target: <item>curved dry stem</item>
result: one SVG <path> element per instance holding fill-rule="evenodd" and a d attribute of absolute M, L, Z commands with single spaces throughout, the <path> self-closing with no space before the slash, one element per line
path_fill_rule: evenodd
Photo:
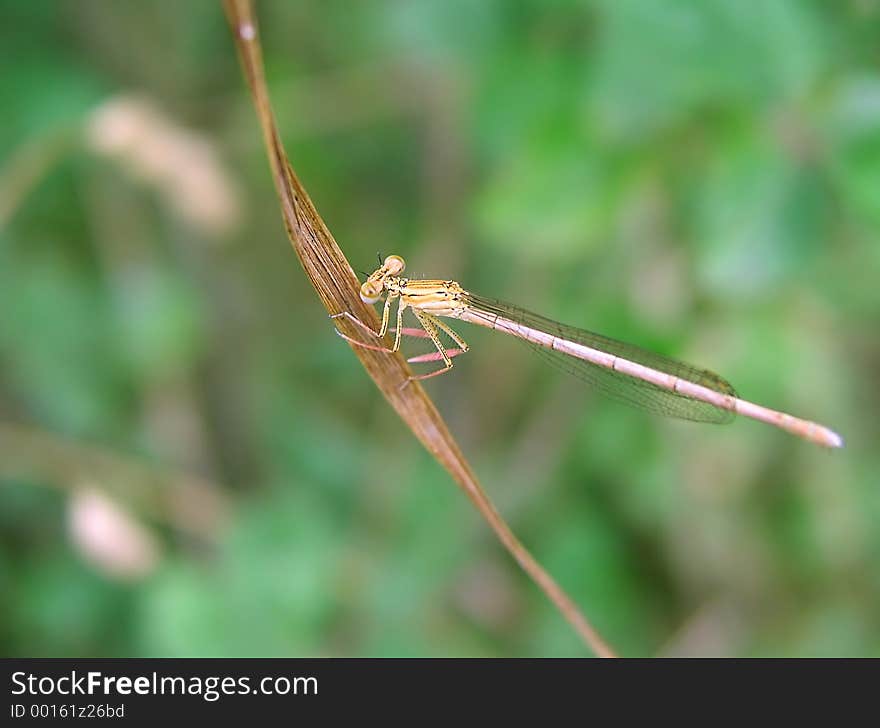
<path fill-rule="evenodd" d="M 290 240 L 307 275 L 330 314 L 347 311 L 376 330 L 380 328 L 376 312 L 360 300 L 358 279 L 324 223 L 290 165 L 280 140 L 264 77 L 257 25 L 250 0 L 224 0 L 224 5 L 262 129 L 273 176 L 280 199 L 283 216 Z M 599 656 L 611 657 L 615 654 L 568 596 L 517 539 L 480 486 L 471 468 L 433 403 L 417 381 L 403 387 L 412 373 L 402 356 L 354 346 L 353 351 L 390 404 L 432 455 L 443 465 L 472 501 L 507 549 L 571 624 L 585 643 Z M 336 321 L 344 333 L 353 336 L 359 334 L 345 318 Z"/>

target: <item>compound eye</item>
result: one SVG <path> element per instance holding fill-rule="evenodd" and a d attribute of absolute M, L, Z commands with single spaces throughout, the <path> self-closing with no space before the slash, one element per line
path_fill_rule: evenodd
<path fill-rule="evenodd" d="M 363 302 L 372 305 L 379 301 L 382 293 L 382 285 L 375 281 L 366 281 L 361 287 L 360 292 L 360 296 Z"/>
<path fill-rule="evenodd" d="M 391 274 L 396 275 L 402 272 L 405 268 L 405 262 L 403 258 L 397 255 L 390 255 L 384 259 L 383 267 Z"/>

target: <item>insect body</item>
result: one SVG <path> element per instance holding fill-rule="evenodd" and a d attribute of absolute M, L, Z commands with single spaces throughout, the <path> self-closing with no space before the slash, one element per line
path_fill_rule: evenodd
<path fill-rule="evenodd" d="M 424 379 L 448 372 L 453 366 L 452 358 L 468 351 L 468 344 L 440 318 L 453 318 L 506 333 L 523 340 L 556 365 L 580 378 L 615 399 L 654 413 L 700 422 L 725 423 L 739 414 L 771 424 L 810 441 L 828 447 L 843 447 L 842 437 L 828 428 L 739 398 L 731 385 L 717 374 L 602 335 L 559 323 L 511 304 L 473 294 L 453 280 L 408 279 L 402 276 L 406 264 L 400 256 L 392 255 L 385 258 L 361 286 L 360 295 L 364 303 L 375 304 L 384 298 L 381 328 L 377 333 L 347 311 L 330 318 L 347 318 L 380 340 L 388 331 L 393 303 L 397 302 L 395 338 L 391 348 L 357 341 L 337 330 L 341 336 L 355 345 L 391 352 L 399 351 L 402 334 L 431 338 L 436 349 L 434 353 L 410 358 L 411 362 L 444 361 L 440 369 L 410 379 Z M 422 329 L 403 328 L 403 313 L 411 308 Z M 458 348 L 447 349 L 440 338 L 441 330 L 456 343 Z"/>

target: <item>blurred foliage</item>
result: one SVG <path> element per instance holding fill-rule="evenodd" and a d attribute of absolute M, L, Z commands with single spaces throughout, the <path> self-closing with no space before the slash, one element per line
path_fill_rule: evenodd
<path fill-rule="evenodd" d="M 874 0 L 741 2 L 737 0 L 440 0 L 371 2 L 266 0 L 258 4 L 271 87 L 292 161 L 352 263 L 370 270 L 377 250 L 405 255 L 413 275 L 456 278 L 467 288 L 718 370 L 748 398 L 825 422 L 846 436 L 846 450 L 827 453 L 749 420 L 718 428 L 658 420 L 595 397 L 512 342 L 483 331 L 461 331 L 474 347 L 449 376 L 428 383 L 484 483 L 523 540 L 583 607 L 607 639 L 626 654 L 880 655 L 880 386 L 880 74 L 880 4 Z M 583 655 L 572 631 L 505 554 L 452 483 L 391 413 L 327 321 L 287 244 L 254 118 L 218 3 L 4 2 L 0 6 L 0 422 L 0 578 L 0 644 L 5 655 Z M 89 558 L 71 531 L 68 499 L 85 486 L 103 488 L 163 546 L 149 570 L 120 579 Z M 12 458 L 14 428 L 129 459 L 169 478 L 152 511 L 127 499 L 112 469 L 60 466 L 47 457 Z M 171 516 L 177 479 L 191 472 L 210 478 L 229 512 L 210 539 L 188 533 Z"/>

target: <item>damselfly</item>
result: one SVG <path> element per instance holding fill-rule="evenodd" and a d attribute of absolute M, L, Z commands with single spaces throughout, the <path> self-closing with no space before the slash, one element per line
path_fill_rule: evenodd
<path fill-rule="evenodd" d="M 443 367 L 410 379 L 424 379 L 448 372 L 453 366 L 452 358 L 468 351 L 468 345 L 441 317 L 456 319 L 507 333 L 526 342 L 556 365 L 585 381 L 611 397 L 650 412 L 697 422 L 726 423 L 739 414 L 773 425 L 805 439 L 826 447 L 843 447 L 843 438 L 827 427 L 740 399 L 731 385 L 717 374 L 595 333 L 558 323 L 511 304 L 473 294 L 451 280 L 415 280 L 401 277 L 406 264 L 400 256 L 392 255 L 380 261 L 380 267 L 367 277 L 360 290 L 363 302 L 373 305 L 385 297 L 381 328 L 376 332 L 349 312 L 334 314 L 331 319 L 346 318 L 380 340 L 388 333 L 393 302 L 398 301 L 394 343 L 389 347 L 361 342 L 336 329 L 340 336 L 358 346 L 390 352 L 398 352 L 403 334 L 430 338 L 437 352 L 409 358 L 410 362 L 443 361 Z M 411 309 L 422 329 L 404 328 L 402 316 L 407 308 Z M 446 348 L 440 338 L 441 330 L 457 344 L 457 348 Z"/>

